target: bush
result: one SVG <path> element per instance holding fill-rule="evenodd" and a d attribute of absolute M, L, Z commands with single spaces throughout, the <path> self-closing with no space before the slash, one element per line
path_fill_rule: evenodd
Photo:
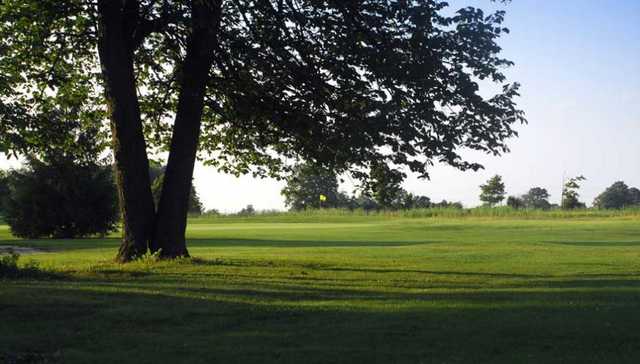
<path fill-rule="evenodd" d="M 18 253 L 11 251 L 6 255 L 0 255 L 0 279 L 34 278 L 54 278 L 56 275 L 41 270 L 37 262 L 33 261 L 29 261 L 21 267 L 18 264 L 20 257 Z"/>
<path fill-rule="evenodd" d="M 110 167 L 93 163 L 78 164 L 69 158 L 58 158 L 45 163 L 30 159 L 24 169 L 11 171 L 8 178 L 9 196 L 6 202 L 6 221 L 14 235 L 25 238 L 51 237 L 56 238 L 72 238 L 106 234 L 115 229 L 118 219 L 116 192 Z"/>

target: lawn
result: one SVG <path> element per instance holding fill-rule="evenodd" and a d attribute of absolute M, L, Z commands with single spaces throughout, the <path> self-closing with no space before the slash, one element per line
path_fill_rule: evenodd
<path fill-rule="evenodd" d="M 22 256 L 20 262 L 37 261 L 48 274 L 0 281 L 0 358 L 33 358 L 62 363 L 552 363 L 640 363 L 640 218 L 636 216 L 568 218 L 478 217 L 413 218 L 393 216 L 333 216 L 291 218 L 193 219 L 188 228 L 190 253 L 196 258 L 156 263 L 148 258 L 125 266 L 112 263 L 118 243 L 117 237 L 71 241 L 24 241 L 11 238 L 5 225 L 0 227 L 0 244 L 37 247 L 47 252 Z"/>

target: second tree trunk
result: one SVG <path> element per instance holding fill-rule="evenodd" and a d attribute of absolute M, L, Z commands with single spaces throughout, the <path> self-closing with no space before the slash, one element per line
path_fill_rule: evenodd
<path fill-rule="evenodd" d="M 220 19 L 220 1 L 192 2 L 192 11 L 193 31 L 188 42 L 186 56 L 181 68 L 182 79 L 168 162 L 164 177 L 162 192 L 156 215 L 155 231 L 151 246 L 152 251 L 160 251 L 160 257 L 167 258 L 189 256 L 185 240 L 189 195 L 191 191 L 192 178 L 198 145 L 206 84 L 213 61 L 213 51 Z"/>

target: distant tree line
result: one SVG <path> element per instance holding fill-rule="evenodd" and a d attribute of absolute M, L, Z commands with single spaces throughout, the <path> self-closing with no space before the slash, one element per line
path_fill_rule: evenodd
<path fill-rule="evenodd" d="M 43 159 L 29 158 L 22 168 L 9 171 L 0 171 L 0 214 L 16 236 L 31 238 L 44 237 L 67 238 L 106 234 L 116 229 L 121 218 L 118 213 L 116 192 L 111 164 L 104 161 L 97 162 L 63 154 L 53 154 Z M 369 178 L 351 195 L 339 190 L 339 179 L 335 172 L 306 163 L 296 167 L 281 192 L 288 207 L 292 210 L 332 208 L 375 210 L 402 210 L 426 208 L 462 208 L 462 203 L 445 201 L 434 203 L 426 196 L 413 194 L 402 188 L 403 174 L 382 163 L 374 164 L 368 172 Z M 526 194 L 507 196 L 502 176 L 496 175 L 480 186 L 480 200 L 487 206 L 492 207 L 501 204 L 506 199 L 506 205 L 515 209 L 537 209 L 544 210 L 557 208 L 568 209 L 585 208 L 586 204 L 580 200 L 579 190 L 585 177 L 579 176 L 568 179 L 564 184 L 560 204 L 551 204 L 548 190 L 541 187 L 531 187 Z M 630 207 L 640 207 L 640 189 L 628 186 L 622 180 L 614 183 L 594 199 L 593 207 L 599 209 L 618 209 Z M 154 198 L 158 199 L 161 193 L 165 168 L 159 161 L 151 161 L 149 173 Z M 193 214 L 203 214 L 203 205 L 192 182 L 188 211 Z M 258 213 L 250 203 L 236 214 L 240 216 L 249 216 Z M 212 209 L 207 214 L 218 214 L 218 210 Z"/>
<path fill-rule="evenodd" d="M 506 205 L 515 209 L 540 209 L 544 210 L 554 208 L 571 209 L 586 208 L 586 204 L 579 199 L 579 192 L 582 182 L 587 179 L 583 176 L 577 176 L 569 179 L 564 183 L 562 193 L 560 205 L 549 203 L 550 194 L 545 188 L 539 187 L 533 187 L 525 194 L 518 196 L 509 196 L 506 200 Z M 593 205 L 594 208 L 603 209 L 620 209 L 628 207 L 640 207 L 640 189 L 633 187 L 629 187 L 622 181 L 616 182 L 595 198 Z M 494 206 L 502 202 L 506 196 L 505 187 L 501 176 L 496 175 L 480 186 L 481 191 L 480 199 L 487 206 Z"/>
<path fill-rule="evenodd" d="M 445 200 L 439 203 L 432 202 L 428 196 L 415 195 L 402 188 L 401 184 L 405 176 L 400 172 L 391 168 L 385 164 L 374 164 L 365 183 L 361 185 L 355 194 L 350 195 L 338 190 L 339 182 L 337 175 L 332 171 L 315 167 L 309 163 L 297 166 L 281 192 L 285 199 L 285 203 L 292 211 L 319 208 L 339 208 L 372 210 L 383 209 L 392 210 L 426 208 L 464 208 L 460 202 L 451 203 Z M 563 186 L 561 204 L 550 203 L 550 194 L 545 187 L 532 187 L 525 194 L 508 196 L 503 179 L 500 175 L 496 175 L 480 186 L 480 199 L 487 208 L 497 206 L 506 200 L 506 205 L 515 209 L 571 209 L 586 208 L 586 204 L 579 199 L 581 183 L 587 179 L 583 176 L 578 176 L 568 179 Z M 628 207 L 640 207 L 640 189 L 628 186 L 624 182 L 618 181 L 608 188 L 594 200 L 592 207 L 602 209 L 618 209 Z"/>
<path fill-rule="evenodd" d="M 338 189 L 339 183 L 336 172 L 306 163 L 297 166 L 292 174 L 286 181 L 286 185 L 281 192 L 285 199 L 286 206 L 295 211 L 300 210 L 319 208 L 339 208 L 373 210 L 384 209 L 391 210 L 442 207 L 462 208 L 462 204 L 444 201 L 437 203 L 432 202 L 429 197 L 408 192 L 402 188 L 401 184 L 405 175 L 383 163 L 375 163 L 370 170 L 366 182 L 357 189 L 356 193 L 350 195 Z"/>

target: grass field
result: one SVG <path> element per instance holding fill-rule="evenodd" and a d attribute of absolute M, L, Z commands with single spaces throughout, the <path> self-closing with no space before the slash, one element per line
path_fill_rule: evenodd
<path fill-rule="evenodd" d="M 192 259 L 155 263 L 148 259 L 125 265 L 111 263 L 118 244 L 117 238 L 64 241 L 24 241 L 11 239 L 6 226 L 0 226 L 0 244 L 30 246 L 48 251 L 22 257 L 23 264 L 33 258 L 49 275 L 0 280 L 0 358 L 36 356 L 52 362 L 75 363 L 569 363 L 640 363 L 640 219 L 637 215 L 561 218 L 549 216 L 475 217 L 334 216 L 329 214 L 243 218 L 192 219 L 187 232 Z"/>

